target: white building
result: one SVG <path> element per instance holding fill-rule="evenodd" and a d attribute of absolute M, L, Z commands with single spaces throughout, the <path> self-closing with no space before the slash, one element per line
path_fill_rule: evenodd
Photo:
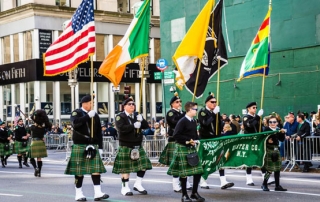
<path fill-rule="evenodd" d="M 50 119 L 61 122 L 69 121 L 71 110 L 71 90 L 68 84 L 68 75 L 64 74 L 53 77 L 43 77 L 43 65 L 41 56 L 49 46 L 62 32 L 63 22 L 70 19 L 82 0 L 0 0 L 0 95 L 0 119 L 8 121 L 13 121 L 17 111 L 17 105 L 26 116 L 34 109 L 42 108 L 48 112 Z M 120 92 L 116 95 L 112 90 L 112 84 L 104 77 L 97 73 L 100 63 L 124 35 L 133 17 L 131 7 L 140 0 L 94 0 L 96 32 L 96 53 L 94 57 L 94 80 L 93 87 L 96 95 L 95 104 L 95 109 L 103 120 L 112 120 L 117 112 L 117 101 L 122 102 L 123 86 L 131 86 L 131 93 L 139 103 L 139 88 L 140 80 L 138 76 L 139 65 L 137 63 L 128 65 L 120 87 Z M 143 92 L 147 106 L 147 115 L 148 119 L 162 116 L 162 90 L 160 81 L 153 80 L 153 72 L 157 71 L 154 63 L 160 56 L 159 4 L 159 0 L 151 0 L 152 17 L 151 21 L 153 25 L 150 35 L 150 76 L 147 80 L 146 88 Z M 81 97 L 86 94 L 90 94 L 90 62 L 78 65 L 78 84 L 75 88 L 76 101 L 80 101 Z"/>

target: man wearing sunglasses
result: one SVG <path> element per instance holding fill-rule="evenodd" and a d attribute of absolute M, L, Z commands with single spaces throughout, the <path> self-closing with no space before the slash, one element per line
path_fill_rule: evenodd
<path fill-rule="evenodd" d="M 130 173 L 137 173 L 137 177 L 134 186 L 134 190 L 146 196 L 147 192 L 142 185 L 142 180 L 145 174 L 146 170 L 151 170 L 152 168 L 151 162 L 147 156 L 145 151 L 142 146 L 143 136 L 141 129 L 145 129 L 149 128 L 148 122 L 143 118 L 141 114 L 135 114 L 135 104 L 133 98 L 129 96 L 129 98 L 122 102 L 124 111 L 118 114 L 115 122 L 117 130 L 118 130 L 119 144 L 118 152 L 115 160 L 112 172 L 116 174 L 121 174 L 122 185 L 121 194 L 128 196 L 132 196 L 133 194 L 130 189 L 129 185 L 129 181 Z"/>
<path fill-rule="evenodd" d="M 171 109 L 167 112 L 166 117 L 167 123 L 169 127 L 168 130 L 168 143 L 161 154 L 159 161 L 160 163 L 165 165 L 170 166 L 175 148 L 175 139 L 173 138 L 173 134 L 176 126 L 179 120 L 185 116 L 185 112 L 181 110 L 182 106 L 182 101 L 179 96 L 177 92 L 175 92 L 173 97 L 171 98 L 170 103 Z M 176 192 L 181 192 L 181 188 L 179 178 L 179 176 L 173 176 L 172 187 L 173 185 L 173 191 Z M 192 188 L 189 182 L 187 180 L 187 189 L 191 191 Z"/>
<path fill-rule="evenodd" d="M 220 108 L 221 107 L 217 106 L 217 101 L 213 93 L 209 93 L 209 96 L 206 98 L 205 103 L 205 107 L 201 109 L 198 115 L 200 126 L 199 134 L 201 139 L 207 139 L 221 137 L 221 133 L 222 125 L 220 113 Z M 220 169 L 219 172 L 221 185 L 221 189 L 226 189 L 231 187 L 234 186 L 234 182 L 227 182 L 225 174 L 224 169 Z M 201 178 L 200 187 L 205 189 L 209 189 L 209 187 L 206 182 L 203 178 Z"/>
<path fill-rule="evenodd" d="M 262 126 L 260 125 L 260 121 L 261 117 L 263 114 L 263 109 L 260 109 L 256 115 L 257 107 L 257 103 L 255 102 L 251 102 L 246 105 L 247 113 L 243 118 L 244 134 L 256 133 L 261 132 Z M 247 167 L 246 172 L 246 184 L 249 186 L 254 186 L 254 183 L 252 177 L 252 169 L 251 167 Z"/>

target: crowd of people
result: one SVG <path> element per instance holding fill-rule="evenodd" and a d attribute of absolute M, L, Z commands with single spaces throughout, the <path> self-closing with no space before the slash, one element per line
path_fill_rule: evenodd
<path fill-rule="evenodd" d="M 34 169 L 34 177 L 41 177 L 42 158 L 48 157 L 45 142 L 45 135 L 49 136 L 55 134 L 66 134 L 73 143 L 70 159 L 64 173 L 75 176 L 75 201 L 87 201 L 82 191 L 82 185 L 85 174 L 90 174 L 94 188 L 94 200 L 108 199 L 109 195 L 101 191 L 101 174 L 106 172 L 101 157 L 103 145 L 103 137 L 110 137 L 119 142 L 112 172 L 121 176 L 121 194 L 127 196 L 133 196 L 129 183 L 130 173 L 136 173 L 136 180 L 132 189 L 143 195 L 149 194 L 142 184 L 146 171 L 152 169 L 150 160 L 143 146 L 144 136 L 162 137 L 166 137 L 167 143 L 159 159 L 160 163 L 169 166 L 167 174 L 172 176 L 172 183 L 173 191 L 182 193 L 181 201 L 186 202 L 194 200 L 201 201 L 206 201 L 198 192 L 198 188 L 210 189 L 205 180 L 201 177 L 203 170 L 201 162 L 195 158 L 197 151 L 196 147 L 200 139 L 209 139 L 232 135 L 257 133 L 265 131 L 277 131 L 277 133 L 269 136 L 266 141 L 266 153 L 261 171 L 263 179 L 261 187 L 262 191 L 269 191 L 268 185 L 275 183 L 275 191 L 288 191 L 280 185 L 280 172 L 283 160 L 289 160 L 293 156 L 288 156 L 292 141 L 300 148 L 310 148 L 304 138 L 311 136 L 320 136 L 320 112 L 304 113 L 300 112 L 296 114 L 290 111 L 283 119 L 275 111 L 263 117 L 263 109 L 257 110 L 257 102 L 249 102 L 246 107 L 248 113 L 243 116 L 231 114 L 222 114 L 213 93 L 206 98 L 204 107 L 200 109 L 197 103 L 191 102 L 185 102 L 183 111 L 182 99 L 176 93 L 170 101 L 171 108 L 166 115 L 166 119 L 156 120 L 147 120 L 140 114 L 136 112 L 134 100 L 130 97 L 122 103 L 124 111 L 116 115 L 114 123 L 101 124 L 100 117 L 92 108 L 92 97 L 88 95 L 81 98 L 81 108 L 74 110 L 71 115 L 70 123 L 65 125 L 62 129 L 51 124 L 44 110 L 36 110 L 30 117 L 33 123 L 24 125 L 21 117 L 11 131 L 4 122 L 0 121 L 0 154 L 2 168 L 6 167 L 8 157 L 14 153 L 17 154 L 18 165 L 20 169 L 23 165 L 29 168 L 28 157 Z M 310 167 L 312 166 L 310 152 L 298 148 L 295 154 L 303 160 L 303 172 L 308 172 Z M 224 169 L 219 169 L 221 189 L 226 189 L 234 186 L 233 182 L 227 181 Z M 246 167 L 246 185 L 254 186 L 251 167 Z M 193 181 L 192 186 L 187 179 L 192 175 Z M 270 177 L 274 172 L 274 178 Z M 192 191 L 190 195 L 186 191 Z"/>

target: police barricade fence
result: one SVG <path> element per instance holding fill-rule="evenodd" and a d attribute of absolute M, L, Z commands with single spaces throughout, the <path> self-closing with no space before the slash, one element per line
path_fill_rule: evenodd
<path fill-rule="evenodd" d="M 54 148 L 58 150 L 59 149 L 65 149 L 67 147 L 68 139 L 68 135 L 63 133 L 64 134 L 48 134 L 44 136 L 45 146 L 46 144 L 47 149 L 51 149 Z"/>
<path fill-rule="evenodd" d="M 285 172 L 288 168 L 290 172 L 294 167 L 298 168 L 300 163 L 316 162 L 320 162 L 320 136 L 309 136 L 301 139 L 300 141 L 296 140 L 296 136 L 295 135 L 289 139 L 284 141 L 283 146 L 284 144 L 284 161 L 288 162 L 288 163 L 284 170 Z"/>
<path fill-rule="evenodd" d="M 160 156 L 165 147 L 167 142 L 167 138 L 165 136 L 161 135 L 146 135 L 143 142 L 144 151 L 145 150 L 148 157 L 151 158 L 156 158 L 156 159 L 160 158 Z"/>

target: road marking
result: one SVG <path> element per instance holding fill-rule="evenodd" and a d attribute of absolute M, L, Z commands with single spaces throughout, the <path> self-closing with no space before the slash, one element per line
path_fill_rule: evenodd
<path fill-rule="evenodd" d="M 7 196 L 18 197 L 22 197 L 23 195 L 10 194 L 0 193 L 0 196 Z"/>

